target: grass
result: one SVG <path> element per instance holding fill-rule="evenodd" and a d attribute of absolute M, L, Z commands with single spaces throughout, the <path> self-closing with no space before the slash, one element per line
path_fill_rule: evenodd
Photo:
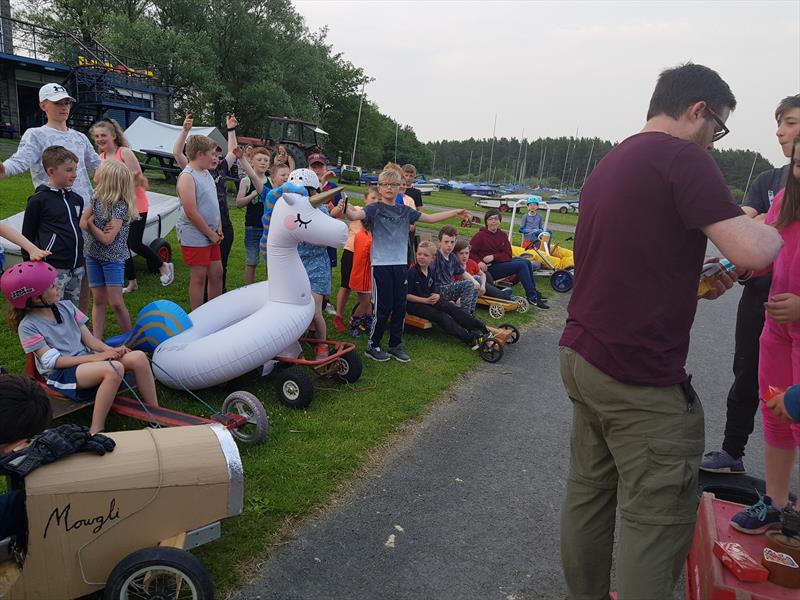
<path fill-rule="evenodd" d="M 332 492 L 353 478 L 373 451 L 411 420 L 421 417 L 433 400 L 452 388 L 460 376 L 482 363 L 476 353 L 436 330 L 423 331 L 407 329 L 403 340 L 414 362 L 379 364 L 365 359 L 363 378 L 350 386 L 329 381 L 316 381 L 315 399 L 307 410 L 295 411 L 278 404 L 272 378 L 244 377 L 223 386 L 199 392 L 202 398 L 217 408 L 231 390 L 246 389 L 263 401 L 270 418 L 270 434 L 266 443 L 257 447 L 240 446 L 245 472 L 245 499 L 243 515 L 223 522 L 223 538 L 197 550 L 197 554 L 210 571 L 222 598 L 241 582 L 243 576 L 257 567 L 273 545 L 280 541 L 283 527 L 324 506 Z M 155 276 L 146 274 L 144 261 L 137 259 L 140 289 L 125 298 L 132 317 L 148 302 L 160 298 L 168 298 L 187 308 L 188 271 L 176 256 L 176 282 L 164 289 Z M 3 197 L 0 219 L 22 210 L 32 187 L 28 173 L 0 181 Z M 236 236 L 228 267 L 228 289 L 243 285 L 244 254 L 243 239 L 244 210 L 230 209 Z M 0 339 L 0 363 L 11 372 L 23 372 L 24 358 L 15 333 L 7 329 Z M 159 386 L 160 401 L 170 407 L 200 415 L 209 412 L 183 394 Z M 113 415 L 108 420 L 108 430 L 137 429 L 142 424 Z M 521 326 L 534 322 L 535 313 L 507 315 L 503 320 Z M 173 194 L 174 187 L 153 176 L 151 190 Z M 89 425 L 88 410 L 71 414 L 68 421 Z M 108 336 L 119 332 L 112 314 L 108 314 Z M 329 337 L 342 339 L 328 317 Z M 179 250 L 174 231 L 167 238 L 175 251 Z M 485 309 L 479 308 L 478 317 L 491 321 Z M 338 288 L 339 269 L 334 270 L 334 291 Z M 356 341 L 360 353 L 365 348 L 364 338 Z M 485 369 L 502 369 L 502 362 L 495 366 L 485 364 Z M 542 283 L 543 292 L 553 295 L 548 284 Z M 425 377 L 415 376 L 424 367 Z"/>

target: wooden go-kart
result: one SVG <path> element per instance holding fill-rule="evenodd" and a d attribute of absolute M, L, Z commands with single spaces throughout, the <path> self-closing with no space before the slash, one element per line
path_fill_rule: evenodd
<path fill-rule="evenodd" d="M 314 385 L 313 380 L 307 369 L 301 367 L 310 367 L 320 377 L 339 380 L 345 383 L 355 383 L 362 375 L 362 362 L 355 345 L 351 343 L 303 337 L 299 340 L 300 351 L 293 356 L 280 355 L 274 358 L 277 363 L 275 380 L 278 398 L 281 403 L 291 408 L 299 409 L 306 408 L 312 402 L 314 394 Z M 327 358 L 305 358 L 306 355 L 314 356 L 315 347 L 322 344 L 327 345 L 329 349 Z"/>
<path fill-rule="evenodd" d="M 521 296 L 512 296 L 510 299 L 487 296 L 480 296 L 477 300 L 477 305 L 487 307 L 490 316 L 495 319 L 502 319 L 506 312 L 515 311 L 519 313 L 526 313 L 530 306 L 528 300 Z"/>
<path fill-rule="evenodd" d="M 15 600 L 71 599 L 104 590 L 104 600 L 163 599 L 213 600 L 213 585 L 203 564 L 187 551 L 221 537 L 220 520 L 243 512 L 243 474 L 240 456 L 230 433 L 220 425 L 200 426 L 107 433 L 117 443 L 114 451 L 103 456 L 76 454 L 36 469 L 23 480 L 12 479 L 12 487 L 25 490 L 28 527 L 28 542 L 11 538 L 0 541 L 0 598 Z"/>
<path fill-rule="evenodd" d="M 478 349 L 479 356 L 486 362 L 495 363 L 502 359 L 504 353 L 504 346 L 507 344 L 515 344 L 519 340 L 520 334 L 519 330 L 513 325 L 508 323 L 504 323 L 497 327 L 486 326 L 492 336 L 483 340 Z M 433 325 L 429 320 L 413 315 L 407 314 L 404 321 L 407 326 L 425 330 L 426 329 L 431 329 Z"/>
<path fill-rule="evenodd" d="M 222 408 L 218 412 L 193 393 L 188 392 L 208 408 L 212 414 L 209 418 L 173 410 L 160 406 L 147 405 L 134 398 L 119 394 L 115 398 L 111 408 L 112 412 L 147 423 L 156 423 L 161 426 L 172 427 L 212 424 L 220 424 L 230 431 L 234 438 L 241 442 L 254 444 L 263 443 L 267 437 L 269 426 L 267 413 L 261 402 L 253 395 L 245 391 L 237 391 L 228 395 L 223 402 Z M 36 370 L 34 354 L 27 354 L 26 374 L 35 380 L 47 392 L 53 411 L 53 417 L 57 418 L 93 405 L 93 401 L 75 402 L 50 388 Z M 122 389 L 129 385 L 134 382 L 122 383 Z M 131 375 L 126 375 L 126 382 Z"/>

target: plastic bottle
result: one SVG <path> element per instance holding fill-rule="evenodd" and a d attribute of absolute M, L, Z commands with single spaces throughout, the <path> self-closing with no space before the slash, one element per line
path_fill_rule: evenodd
<path fill-rule="evenodd" d="M 709 263 L 704 266 L 701 275 L 700 282 L 698 288 L 698 298 L 702 297 L 714 288 L 715 282 L 719 280 L 723 274 L 733 271 L 735 267 L 731 262 L 723 257 L 719 262 Z"/>
<path fill-rule="evenodd" d="M 769 400 L 778 395 L 784 394 L 784 404 L 786 411 L 793 421 L 800 423 L 800 385 L 794 385 L 785 390 L 783 390 L 770 386 L 767 394 L 764 400 Z"/>

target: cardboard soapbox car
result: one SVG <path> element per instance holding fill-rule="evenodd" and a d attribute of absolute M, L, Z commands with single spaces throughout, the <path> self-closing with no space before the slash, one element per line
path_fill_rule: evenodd
<path fill-rule="evenodd" d="M 203 425 L 187 427 L 108 433 L 116 442 L 116 450 L 103 456 L 77 454 L 41 467 L 13 486 L 25 485 L 29 537 L 25 548 L 9 548 L 9 540 L 0 541 L 0 596 L 4 599 L 72 599 L 105 589 L 105 599 L 175 599 L 212 600 L 214 593 L 210 578 L 202 564 L 188 550 L 220 537 L 220 519 L 241 514 L 243 503 L 243 472 L 238 449 L 230 433 L 220 425 Z"/>

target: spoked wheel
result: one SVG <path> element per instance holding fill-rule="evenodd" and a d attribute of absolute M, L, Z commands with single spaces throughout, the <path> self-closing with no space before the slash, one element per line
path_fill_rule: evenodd
<path fill-rule="evenodd" d="M 312 402 L 314 392 L 313 381 L 306 371 L 297 367 L 290 367 L 279 371 L 276 375 L 276 383 L 278 398 L 281 403 L 290 408 L 299 409 L 305 408 Z"/>
<path fill-rule="evenodd" d="M 244 391 L 236 391 L 227 396 L 223 403 L 222 410 L 223 414 L 237 414 L 246 418 L 247 422 L 241 426 L 230 430 L 234 438 L 244 443 L 253 444 L 259 444 L 264 442 L 267 436 L 269 428 L 268 416 L 262 403 L 251 393 Z"/>
<path fill-rule="evenodd" d="M 521 296 L 516 296 L 512 299 L 517 302 L 518 305 L 516 311 L 519 313 L 527 313 L 530 307 L 530 304 L 526 298 Z"/>
<path fill-rule="evenodd" d="M 505 314 L 505 309 L 501 304 L 497 303 L 491 303 L 488 308 L 490 316 L 495 319 L 501 319 Z"/>
<path fill-rule="evenodd" d="M 479 354 L 482 359 L 487 362 L 494 363 L 498 362 L 502 357 L 504 353 L 503 346 L 499 341 L 493 338 L 489 338 L 484 341 L 479 348 Z"/>
<path fill-rule="evenodd" d="M 336 366 L 338 368 L 337 377 L 346 383 L 355 383 L 360 377 L 362 373 L 362 362 L 356 350 L 352 350 L 341 357 L 337 359 Z"/>
<path fill-rule="evenodd" d="M 550 282 L 552 287 L 556 292 L 565 293 L 569 291 L 573 288 L 574 280 L 572 273 L 567 270 L 557 270 L 550 276 Z"/>
<path fill-rule="evenodd" d="M 518 329 L 513 325 L 509 323 L 504 323 L 499 325 L 498 329 L 504 329 L 508 331 L 507 343 L 512 344 L 516 344 L 520 337 L 520 333 Z"/>
<path fill-rule="evenodd" d="M 214 589 L 207 571 L 197 558 L 185 551 L 170 547 L 153 547 L 139 550 L 130 554 L 117 564 L 109 576 L 104 594 L 105 600 L 213 600 Z"/>
<path fill-rule="evenodd" d="M 559 212 L 562 214 L 566 214 L 568 212 L 568 208 L 565 206 L 563 206 L 559 208 Z"/>

